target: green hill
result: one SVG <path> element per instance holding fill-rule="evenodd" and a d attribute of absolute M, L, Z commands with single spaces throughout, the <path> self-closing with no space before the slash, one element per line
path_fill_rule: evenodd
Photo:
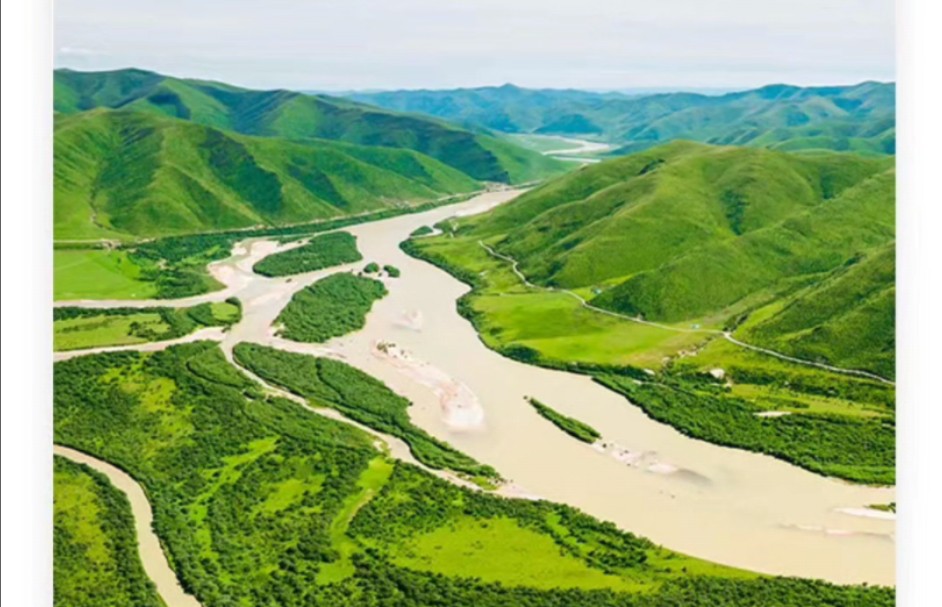
<path fill-rule="evenodd" d="M 459 234 L 496 240 L 497 250 L 519 261 L 520 269 L 534 282 L 573 289 L 591 289 L 592 304 L 621 313 L 666 322 L 741 314 L 805 288 L 802 297 L 837 299 L 819 314 L 821 322 L 863 323 L 859 315 L 873 313 L 886 320 L 886 306 L 857 307 L 860 294 L 850 287 L 864 273 L 878 282 L 873 287 L 891 306 L 892 257 L 870 261 L 868 255 L 893 248 L 895 172 L 891 160 L 832 153 L 807 156 L 744 148 L 721 148 L 678 142 L 593 166 L 540 187 L 509 205 L 465 224 Z M 764 343 L 779 343 L 787 338 L 775 328 L 788 332 L 792 351 L 807 351 L 822 339 L 792 332 L 813 329 L 788 320 L 789 316 L 758 326 L 752 333 Z M 886 339 L 835 349 L 860 352 L 859 360 L 886 359 Z M 818 327 L 833 339 L 854 334 L 844 329 Z M 879 335 L 892 334 L 892 315 L 888 326 Z M 824 357 L 838 362 L 847 356 Z M 808 314 L 797 314 L 810 323 Z"/>
<path fill-rule="evenodd" d="M 364 145 L 414 150 L 434 158 L 478 180 L 517 183 L 539 179 L 565 170 L 565 165 L 497 138 L 463 129 L 435 119 L 389 111 L 348 100 L 320 95 L 310 95 L 286 90 L 256 91 L 214 82 L 174 78 L 142 70 L 126 69 L 107 72 L 78 72 L 70 70 L 56 70 L 54 84 L 54 102 L 57 113 L 75 113 L 97 108 L 119 109 L 179 118 L 203 125 L 251 135 L 299 140 L 326 139 Z"/>
<path fill-rule="evenodd" d="M 531 282 L 573 289 L 592 287 L 603 291 L 594 302 L 613 309 L 667 322 L 698 317 L 730 306 L 766 289 L 791 288 L 794 280 L 817 279 L 894 240 L 894 166 L 891 159 L 832 153 L 798 155 L 751 148 L 716 147 L 686 142 L 678 142 L 590 166 L 546 184 L 489 213 L 459 222 L 457 235 L 493 241 L 499 251 L 516 259 Z"/>
<path fill-rule="evenodd" d="M 891 160 L 832 153 L 807 156 L 744 148 L 721 148 L 678 142 L 589 167 L 547 184 L 490 213 L 459 223 L 458 236 L 490 241 L 498 251 L 517 260 L 521 271 L 533 282 L 547 286 L 584 290 L 594 305 L 633 316 L 669 323 L 708 318 L 735 318 L 772 302 L 785 307 L 792 297 L 837 299 L 815 317 L 824 322 L 860 323 L 865 309 L 887 319 L 886 304 L 892 308 L 894 217 L 895 172 Z M 797 318 L 811 323 L 810 314 L 791 311 L 784 317 L 772 319 L 773 310 L 763 310 L 768 319 L 751 332 L 761 342 L 784 344 L 775 327 L 787 333 L 791 352 L 807 351 L 822 338 L 804 334 L 816 326 L 795 324 Z M 884 357 L 887 340 L 871 340 L 868 346 L 884 353 L 870 360 Z M 853 290 L 865 276 L 877 282 L 865 291 Z M 856 305 L 863 295 L 877 297 L 873 308 Z M 867 357 L 858 347 L 848 347 L 845 351 Z M 879 335 L 893 334 L 891 322 Z M 853 333 L 834 329 L 837 335 Z M 836 361 L 846 357 L 824 357 Z"/>
<path fill-rule="evenodd" d="M 866 82 L 853 86 L 807 87 L 776 85 L 721 95 L 674 93 L 629 96 L 625 94 L 562 90 L 528 90 L 510 85 L 467 89 L 400 91 L 351 94 L 351 98 L 391 109 L 424 113 L 474 127 L 483 127 L 507 133 L 531 133 L 578 136 L 621 144 L 612 154 L 627 154 L 673 140 L 683 139 L 723 145 L 745 145 L 790 150 L 824 149 L 874 154 L 895 154 L 895 85 L 891 83 Z"/>
<path fill-rule="evenodd" d="M 752 148 L 715 147 L 687 142 L 676 142 L 621 158 L 595 164 L 541 186 L 485 214 L 439 225 L 446 234 L 407 241 L 402 248 L 443 268 L 473 287 L 457 306 L 490 348 L 524 362 L 589 374 L 655 418 L 691 436 L 719 444 L 770 454 L 816 472 L 859 482 L 894 483 L 894 386 L 889 382 L 895 375 L 894 169 L 892 159 L 837 153 L 799 155 Z"/>
<path fill-rule="evenodd" d="M 249 137 L 157 114 L 119 110 L 98 109 L 71 115 L 57 115 L 55 127 L 54 156 L 55 235 L 56 239 L 155 236 L 267 225 L 280 225 L 350 214 L 435 199 L 452 193 L 472 191 L 480 186 L 476 180 L 432 158 L 410 150 L 363 146 L 322 140 L 292 141 L 280 138 Z"/>

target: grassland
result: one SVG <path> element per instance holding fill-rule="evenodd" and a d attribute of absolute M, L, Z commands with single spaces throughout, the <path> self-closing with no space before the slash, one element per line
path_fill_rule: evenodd
<path fill-rule="evenodd" d="M 206 303 L 188 308 L 106 308 L 102 309 L 61 307 L 54 308 L 53 324 L 54 350 L 60 351 L 125 345 L 172 339 L 183 336 L 199 328 L 215 326 L 227 327 L 237 322 L 241 317 L 241 305 L 237 299 L 231 299 L 224 302 Z"/>
<path fill-rule="evenodd" d="M 813 581 L 761 577 L 673 553 L 568 507 L 541 501 L 509 500 L 451 485 L 416 468 L 387 460 L 373 448 L 369 436 L 350 427 L 311 413 L 284 399 L 262 397 L 260 390 L 228 364 L 215 344 L 193 343 L 150 354 L 115 353 L 82 357 L 55 365 L 55 440 L 123 467 L 145 488 L 155 513 L 155 528 L 183 585 L 205 605 L 323 605 L 376 604 L 496 607 L 510 604 L 543 607 L 565 604 L 629 607 L 651 607 L 668 604 L 720 607 L 775 604 L 785 607 L 884 607 L 894 603 L 891 588 L 841 587 Z M 511 562 L 511 548 L 524 550 L 535 558 L 516 559 L 515 566 L 498 571 L 492 564 Z M 363 384 L 344 382 L 355 393 Z"/>
<path fill-rule="evenodd" d="M 528 401 L 540 415 L 555 425 L 564 432 L 583 442 L 591 444 L 598 440 L 602 436 L 599 432 L 590 426 L 576 419 L 564 415 L 556 411 L 547 405 L 534 398 L 528 398 Z"/>
<path fill-rule="evenodd" d="M 130 605 L 145 607 L 163 607 L 163 603 L 143 569 L 138 552 L 132 513 L 126 497 L 109 483 L 106 477 L 85 466 L 55 456 L 53 466 L 54 505 L 53 510 L 53 537 L 54 565 L 53 569 L 54 605 L 58 607 L 123 607 Z"/>
<path fill-rule="evenodd" d="M 291 300 L 279 314 L 275 321 L 279 334 L 295 341 L 320 343 L 357 330 L 365 325 L 367 315 L 375 302 L 388 294 L 385 285 L 379 280 L 344 272 L 332 275 L 317 281 L 294 294 Z"/>
<path fill-rule="evenodd" d="M 269 256 L 256 263 L 253 269 L 256 273 L 271 277 L 283 276 L 303 273 L 361 260 L 362 257 L 356 246 L 356 237 L 346 232 L 336 232 L 315 236 L 302 246 Z"/>
<path fill-rule="evenodd" d="M 53 261 L 54 271 L 53 278 L 54 300 L 106 299 L 148 299 L 157 296 L 157 289 L 154 283 L 145 279 L 141 266 L 134 262 L 126 252 L 101 249 L 55 249 Z"/>

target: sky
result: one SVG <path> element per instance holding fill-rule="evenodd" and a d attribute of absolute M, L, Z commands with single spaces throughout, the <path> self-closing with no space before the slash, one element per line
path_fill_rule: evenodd
<path fill-rule="evenodd" d="M 520 86 L 604 90 L 647 89 L 741 89 L 782 82 L 800 85 L 850 84 L 866 80 L 894 81 L 894 0 L 433 0 L 55 0 L 55 66 L 91 70 L 137 67 L 176 76 L 206 78 L 259 89 L 283 88 L 324 91 L 468 87 L 512 83 Z"/>

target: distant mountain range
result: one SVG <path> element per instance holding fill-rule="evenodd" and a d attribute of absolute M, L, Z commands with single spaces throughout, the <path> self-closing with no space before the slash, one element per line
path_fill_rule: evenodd
<path fill-rule="evenodd" d="M 641 150 L 668 141 L 682 139 L 722 145 L 750 145 L 785 150 L 822 149 L 874 154 L 895 154 L 895 83 L 866 82 L 851 86 L 803 87 L 778 84 L 751 90 L 715 95 L 681 92 L 644 95 L 544 89 L 525 89 L 513 85 L 447 90 L 411 90 L 349 94 L 348 98 L 386 108 L 444 118 L 470 128 L 483 128 L 506 133 L 527 133 L 583 137 L 607 141 L 616 145 L 615 155 Z"/>
<path fill-rule="evenodd" d="M 55 131 L 55 233 L 57 238 L 148 236 L 310 220 L 431 199 L 476 189 L 485 181 L 521 183 L 563 172 L 566 164 L 496 137 L 456 127 L 443 121 L 381 109 L 348 100 L 284 91 L 254 91 L 214 82 L 180 79 L 135 69 L 104 72 L 56 71 L 54 79 Z"/>

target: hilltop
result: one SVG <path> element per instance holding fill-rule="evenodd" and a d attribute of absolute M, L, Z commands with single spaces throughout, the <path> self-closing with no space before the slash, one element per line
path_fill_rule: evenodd
<path fill-rule="evenodd" d="M 182 119 L 198 124 L 241 134 L 297 140 L 326 139 L 356 144 L 413 150 L 434 158 L 476 180 L 516 183 L 539 179 L 564 170 L 563 164 L 495 137 L 466 130 L 436 119 L 390 111 L 344 99 L 284 90 L 257 91 L 209 81 L 176 78 L 138 69 L 97 72 L 83 72 L 61 69 L 54 73 L 54 107 L 58 113 L 72 114 L 98 108 L 119 109 Z"/>
<path fill-rule="evenodd" d="M 895 154 L 895 87 L 894 83 L 866 82 L 851 86 L 802 87 L 780 84 L 720 95 L 681 92 L 641 95 L 546 89 L 527 89 L 511 85 L 449 90 L 411 90 L 348 94 L 349 98 L 395 110 L 417 112 L 449 120 L 471 127 L 483 127 L 510 134 L 536 134 L 573 136 L 607 141 L 620 146 L 612 154 L 621 155 L 679 139 L 724 145 L 744 145 L 785 150 L 807 150 L 822 149 L 877 154 Z"/>

